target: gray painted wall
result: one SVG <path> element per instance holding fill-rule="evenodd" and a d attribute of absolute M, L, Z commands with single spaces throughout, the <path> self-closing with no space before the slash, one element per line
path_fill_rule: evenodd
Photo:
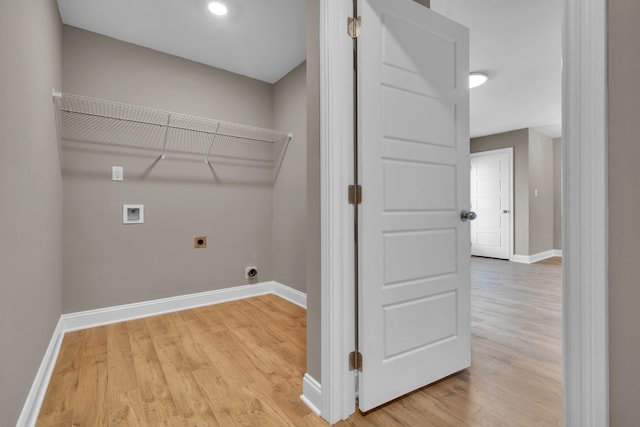
<path fill-rule="evenodd" d="M 528 143 L 529 135 L 528 128 L 514 131 L 471 139 L 471 153 L 513 147 L 514 154 L 514 213 L 514 239 L 515 243 L 514 252 L 519 255 L 529 255 L 529 154 Z"/>
<path fill-rule="evenodd" d="M 554 163 L 553 154 L 553 144 L 552 139 L 532 129 L 529 129 L 529 254 L 536 254 L 554 249 L 553 241 L 554 237 L 554 196 L 553 167 Z"/>
<path fill-rule="evenodd" d="M 609 36 L 608 40 L 609 56 L 608 68 L 609 98 L 609 288 L 609 334 L 610 401 L 611 427 L 635 426 L 638 422 L 638 397 L 640 393 L 640 313 L 640 263 L 638 259 L 638 246 L 640 242 L 640 231 L 637 214 L 640 210 L 640 167 L 640 145 L 638 141 L 638 112 L 640 108 L 640 87 L 637 83 L 637 78 L 640 73 L 640 50 L 637 45 L 640 35 L 640 3 L 636 0 L 610 0 L 608 4 Z"/>
<path fill-rule="evenodd" d="M 553 174 L 554 196 L 554 230 L 553 249 L 562 250 L 562 148 L 562 138 L 557 138 L 553 140 L 553 154 L 554 170 Z"/>
<path fill-rule="evenodd" d="M 0 17 L 0 93 L 0 127 L 2 134 L 0 145 L 0 298 L 0 421 L 0 426 L 14 427 L 61 313 L 62 185 L 60 171 L 51 90 L 61 88 L 61 25 L 55 0 L 41 1 L 17 1 L 3 2 Z"/>
<path fill-rule="evenodd" d="M 66 92 L 138 105 L 269 128 L 272 124 L 272 85 L 253 79 L 159 52 L 65 25 L 63 29 L 63 85 Z"/>
<path fill-rule="evenodd" d="M 245 284 L 244 267 L 250 265 L 259 266 L 258 281 L 273 280 L 273 222 L 272 185 L 257 177 L 255 168 L 215 165 L 211 169 L 200 159 L 196 161 L 165 160 L 157 162 L 158 153 L 141 154 L 123 150 L 105 150 L 103 146 L 78 144 L 63 151 L 64 209 L 63 312 L 72 312 L 216 289 Z M 273 121 L 273 89 L 272 85 L 74 28 L 65 25 L 63 35 L 63 87 L 66 92 L 270 128 Z M 145 225 L 121 225 L 121 206 L 124 202 L 145 204 Z M 112 182 L 110 177 L 112 165 L 124 166 L 124 182 Z M 193 249 L 193 238 L 197 235 L 207 235 L 208 249 Z"/>
<path fill-rule="evenodd" d="M 321 266 L 320 261 L 321 237 L 320 214 L 321 210 L 320 201 L 320 54 L 319 27 L 319 0 L 307 0 L 307 152 L 307 290 L 307 373 L 319 382 L 321 381 Z"/>
<path fill-rule="evenodd" d="M 273 127 L 293 132 L 294 136 L 290 143 L 273 190 L 273 275 L 275 280 L 306 293 L 306 259 L 307 203 L 306 199 L 307 147 L 307 122 L 306 63 L 302 63 L 274 85 L 273 98 Z"/>

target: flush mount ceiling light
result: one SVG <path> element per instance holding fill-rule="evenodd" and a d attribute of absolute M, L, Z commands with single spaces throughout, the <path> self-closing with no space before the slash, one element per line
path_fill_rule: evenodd
<path fill-rule="evenodd" d="M 474 88 L 480 86 L 485 83 L 487 82 L 488 78 L 487 74 L 479 72 L 472 72 L 469 76 L 469 89 Z"/>
<path fill-rule="evenodd" d="M 219 16 L 223 16 L 227 14 L 228 10 L 226 6 L 223 3 L 215 1 L 209 3 L 208 6 L 209 11 L 213 14 Z"/>

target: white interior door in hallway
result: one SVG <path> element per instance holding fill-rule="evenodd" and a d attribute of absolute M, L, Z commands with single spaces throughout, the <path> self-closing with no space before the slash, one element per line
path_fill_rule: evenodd
<path fill-rule="evenodd" d="M 512 197 L 513 179 L 512 166 L 513 148 L 508 148 L 471 154 L 470 186 L 471 202 L 471 209 L 477 213 L 477 219 L 471 223 L 471 255 L 505 259 L 511 259 L 513 255 L 513 208 Z"/>
<path fill-rule="evenodd" d="M 359 346 L 362 356 L 362 371 L 359 376 L 359 409 L 366 411 L 470 366 L 470 271 L 469 224 L 461 220 L 461 211 L 469 209 L 469 100 L 468 77 L 469 68 L 468 29 L 410 0 L 360 0 L 357 9 L 362 18 L 362 31 L 358 39 L 358 98 L 359 170 L 363 193 L 359 219 Z"/>

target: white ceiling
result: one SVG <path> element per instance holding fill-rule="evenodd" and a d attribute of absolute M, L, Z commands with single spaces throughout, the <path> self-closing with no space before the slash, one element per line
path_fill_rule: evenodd
<path fill-rule="evenodd" d="M 229 13 L 223 17 L 214 16 L 206 9 L 210 0 L 57 0 L 63 23 L 166 53 L 237 73 L 273 84 L 306 59 L 306 0 L 221 0 L 228 5 Z"/>
<path fill-rule="evenodd" d="M 207 9 L 208 0 L 57 0 L 63 23 L 271 83 L 277 81 L 305 59 L 306 15 L 306 0 L 224 0 L 229 7 L 230 14 L 222 18 L 211 15 Z M 471 90 L 471 137 L 480 136 L 529 127 L 534 128 L 551 137 L 558 137 L 561 133 L 561 0 L 431 0 L 432 9 L 470 28 L 470 70 L 489 73 L 490 81 L 483 86 Z"/>
<path fill-rule="evenodd" d="M 482 136 L 512 130 L 531 127 L 553 138 L 561 136 L 561 19 L 562 13 L 560 0 L 431 0 L 432 9 L 468 27 L 470 31 L 470 71 L 484 71 L 490 76 L 486 85 L 470 90 L 471 114 L 471 137 Z"/>

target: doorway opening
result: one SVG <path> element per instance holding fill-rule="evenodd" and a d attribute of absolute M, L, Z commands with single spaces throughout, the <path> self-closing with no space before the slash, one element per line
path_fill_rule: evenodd
<path fill-rule="evenodd" d="M 565 314 L 563 318 L 565 361 L 563 372 L 565 391 L 565 423 L 571 425 L 606 424 L 608 414 L 606 344 L 607 340 L 606 313 L 606 216 L 606 69 L 606 3 L 600 0 L 579 1 L 564 0 L 563 72 L 564 128 L 564 227 L 565 255 L 563 296 Z M 325 82 L 330 82 L 323 94 L 322 122 L 323 136 L 323 176 L 329 186 L 323 190 L 323 247 L 328 248 L 323 253 L 322 350 L 323 354 L 322 397 L 324 417 L 332 422 L 345 418 L 353 412 L 353 378 L 349 376 L 347 363 L 341 359 L 348 346 L 343 337 L 347 334 L 352 337 L 351 313 L 347 307 L 353 302 L 342 286 L 352 275 L 347 264 L 337 259 L 353 249 L 341 237 L 348 227 L 349 211 L 340 207 L 345 186 L 348 182 L 348 164 L 353 161 L 347 150 L 339 146 L 338 141 L 348 140 L 353 134 L 352 124 L 343 117 L 353 109 L 349 103 L 339 104 L 345 93 L 351 93 L 349 82 L 337 71 L 348 67 L 352 54 L 349 41 L 341 41 L 336 23 L 336 33 L 321 30 L 321 39 L 334 48 L 329 59 L 326 51 L 321 50 Z M 342 22 L 341 17 L 349 16 L 349 8 L 330 2 L 321 3 L 322 22 Z M 579 322 L 584 318 L 595 319 L 587 324 Z"/>

